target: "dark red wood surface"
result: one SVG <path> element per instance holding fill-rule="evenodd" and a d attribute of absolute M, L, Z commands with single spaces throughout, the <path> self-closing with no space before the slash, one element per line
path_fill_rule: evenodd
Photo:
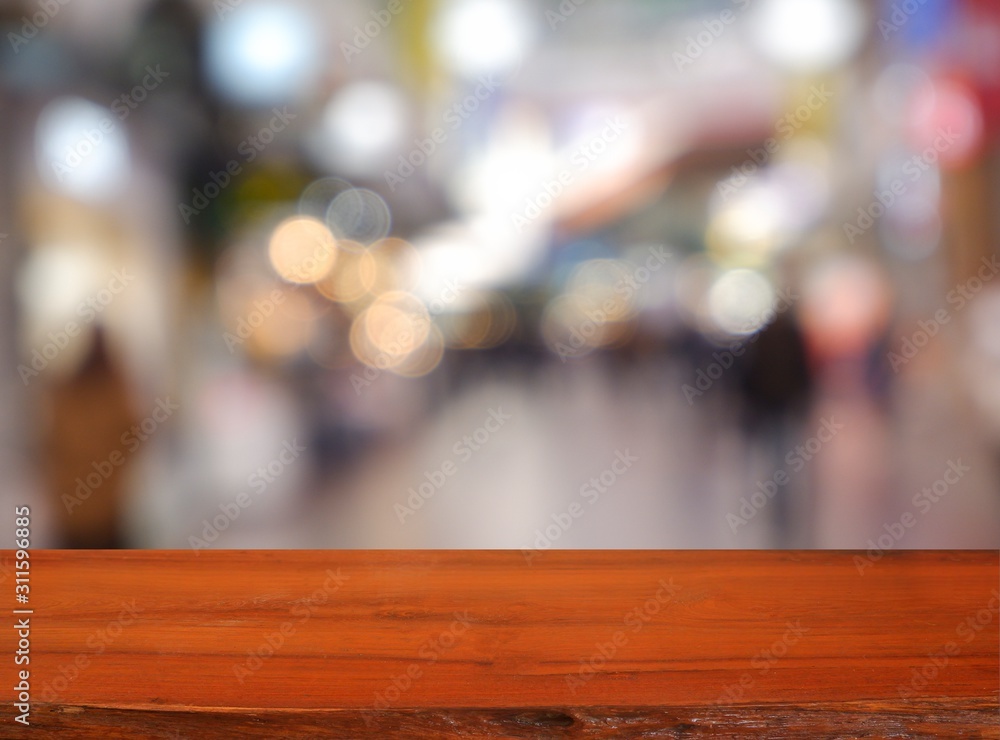
<path fill-rule="evenodd" d="M 1000 737 L 1000 590 L 1000 563 L 996 552 L 896 552 L 859 571 L 853 552 L 637 551 L 549 551 L 528 560 L 516 551 L 31 551 L 31 729 L 61 737 L 785 737 Z M 28 736 L 13 719 L 15 632 L 3 631 L 6 701 L 0 737 Z M 14 610 L 13 580 L 3 583 Z"/>

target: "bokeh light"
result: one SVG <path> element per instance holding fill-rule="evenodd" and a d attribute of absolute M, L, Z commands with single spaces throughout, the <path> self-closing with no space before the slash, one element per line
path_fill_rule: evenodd
<path fill-rule="evenodd" d="M 735 269 L 724 272 L 716 279 L 709 290 L 708 303 L 712 318 L 721 331 L 734 336 L 745 336 L 757 332 L 774 318 L 773 305 L 775 301 L 774 289 L 766 277 L 756 271 L 744 269 Z"/>
<path fill-rule="evenodd" d="M 856 52 L 866 32 L 865 11 L 857 0 L 762 0 L 752 9 L 751 28 L 754 39 L 762 53 L 770 59 L 793 70 L 814 72 L 826 70 L 843 62 Z"/>
<path fill-rule="evenodd" d="M 337 92 L 324 109 L 321 120 L 320 149 L 331 168 L 352 175 L 381 174 L 392 156 L 402 144 L 407 130 L 408 106 L 401 93 L 390 84 L 374 81 L 363 81 L 350 84 Z"/>
<path fill-rule="evenodd" d="M 221 94 L 240 104 L 259 106 L 275 105 L 292 100 L 310 90 L 316 80 L 320 63 L 319 42 L 314 25 L 304 9 L 297 5 L 272 2 L 248 2 L 229 9 L 227 13 L 216 16 L 207 28 L 205 58 L 207 77 Z"/>
<path fill-rule="evenodd" d="M 80 97 L 68 96 L 51 101 L 39 114 L 36 130 L 36 159 L 38 171 L 44 181 L 53 189 L 86 201 L 98 201 L 105 200 L 120 192 L 127 182 L 130 172 L 130 154 L 126 136 L 118 117 L 109 109 Z"/>
<path fill-rule="evenodd" d="M 288 282 L 301 284 L 314 283 L 324 277 L 334 265 L 337 257 L 337 243 L 333 236 L 323 223 L 310 217 L 298 216 L 287 219 L 278 225 L 271 237 L 268 251 L 272 266 L 279 276 Z"/>
<path fill-rule="evenodd" d="M 445 61 L 455 73 L 475 79 L 481 75 L 504 73 L 517 67 L 529 49 L 537 33 L 531 14 L 521 0 L 448 0 L 442 4 L 434 30 L 435 47 L 441 51 Z"/>

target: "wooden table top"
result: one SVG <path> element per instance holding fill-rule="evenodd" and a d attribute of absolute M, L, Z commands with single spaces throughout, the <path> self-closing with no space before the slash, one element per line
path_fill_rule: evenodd
<path fill-rule="evenodd" d="M 27 736 L 14 719 L 14 669 L 29 668 L 31 726 L 59 737 L 135 738 L 416 737 L 560 738 L 565 737 L 1000 737 L 1000 560 L 994 551 L 891 552 L 874 563 L 853 552 L 641 551 L 200 551 L 30 551 L 30 603 L 15 604 L 13 578 L 3 578 L 11 609 L 30 609 L 30 666 L 4 659 L 7 696 L 0 738 Z M 18 630 L 0 631 L 6 656 L 16 655 Z"/>

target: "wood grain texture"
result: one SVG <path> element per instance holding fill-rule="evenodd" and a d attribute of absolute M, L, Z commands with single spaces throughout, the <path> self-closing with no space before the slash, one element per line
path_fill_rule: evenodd
<path fill-rule="evenodd" d="M 971 737 L 1000 738 L 1000 560 L 995 552 L 897 552 L 859 572 L 851 552 L 636 551 L 549 551 L 528 562 L 518 551 L 74 551 L 33 551 L 31 555 L 31 728 L 52 736 L 117 738 L 342 737 L 678 738 L 699 737 Z M 0 737 L 27 735 L 13 720 L 11 682 Z M 5 630 L 0 639 L 8 657 L 16 651 L 14 630 Z M 13 678 L 13 659 L 3 658 L 6 680 Z"/>

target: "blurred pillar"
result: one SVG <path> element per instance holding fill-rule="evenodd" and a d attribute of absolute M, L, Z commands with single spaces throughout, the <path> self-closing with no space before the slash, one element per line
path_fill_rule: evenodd
<path fill-rule="evenodd" d="M 28 409 L 25 387 L 16 371 L 20 353 L 17 330 L 19 320 L 15 289 L 17 268 L 24 248 L 15 223 L 16 171 L 15 161 L 19 142 L 23 141 L 19 129 L 23 119 L 19 112 L 24 108 L 18 97 L 10 88 L 5 75 L 0 75 L 0 155 L 0 410 L 0 471 L 0 490 L 15 498 L 14 504 L 25 505 L 31 502 L 17 499 L 22 494 L 17 483 L 25 479 L 24 461 L 28 459 L 28 442 L 30 435 L 26 434 L 25 421 L 33 418 Z M 0 22 L 5 26 L 13 19 L 22 17 L 16 12 L 22 9 L 16 5 L 0 11 Z M 6 522 L 13 514 L 13 509 L 5 509 L 0 521 Z"/>

